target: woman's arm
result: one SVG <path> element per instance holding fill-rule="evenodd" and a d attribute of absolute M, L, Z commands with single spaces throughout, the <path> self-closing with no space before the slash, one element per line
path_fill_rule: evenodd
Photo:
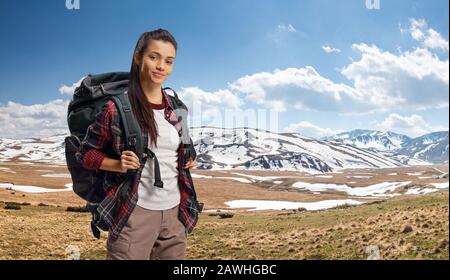
<path fill-rule="evenodd" d="M 80 157 L 79 159 L 83 166 L 85 168 L 89 170 L 96 170 L 100 169 L 104 170 L 109 169 L 114 169 L 114 166 L 118 163 L 112 164 L 114 163 L 113 159 L 107 158 L 106 153 L 102 152 L 112 145 L 111 123 L 114 115 L 118 113 L 112 101 L 108 101 L 102 108 L 100 112 L 96 114 L 94 121 L 88 128 L 85 136 L 81 143 L 80 153 Z M 104 161 L 106 163 L 102 166 Z M 102 169 L 103 166 L 106 169 Z"/>
<path fill-rule="evenodd" d="M 101 170 L 113 172 L 125 173 L 121 168 L 121 161 L 107 157 L 105 157 L 102 161 L 102 162 L 99 168 Z"/>
<path fill-rule="evenodd" d="M 128 169 L 136 169 L 140 167 L 139 159 L 138 158 L 133 151 L 124 151 L 121 156 L 121 160 L 118 160 L 106 157 L 103 160 L 99 169 L 107 171 L 123 173 L 126 173 Z"/>
<path fill-rule="evenodd" d="M 118 121 L 119 116 L 117 110 L 113 101 L 108 101 L 102 108 L 102 110 L 96 115 L 95 120 L 88 128 L 86 135 L 81 144 L 80 159 L 84 168 L 91 170 L 103 170 L 113 172 L 126 173 L 128 169 L 136 169 L 140 167 L 139 158 L 131 151 L 124 151 L 121 156 L 120 160 L 107 157 L 103 150 L 112 145 L 112 138 L 111 125 L 113 121 Z"/>

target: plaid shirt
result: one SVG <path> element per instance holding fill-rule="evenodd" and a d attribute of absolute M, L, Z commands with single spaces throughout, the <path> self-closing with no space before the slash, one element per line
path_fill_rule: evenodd
<path fill-rule="evenodd" d="M 101 111 L 95 116 L 95 122 L 88 127 L 86 135 L 82 142 L 78 159 L 86 169 L 98 171 L 104 173 L 104 181 L 103 186 L 106 193 L 106 197 L 100 204 L 98 208 L 100 219 L 108 225 L 109 231 L 113 238 L 117 238 L 137 203 L 138 197 L 138 188 L 143 168 L 148 157 L 145 153 L 140 167 L 135 174 L 131 189 L 124 198 L 120 194 L 120 189 L 123 185 L 126 174 L 122 173 L 99 170 L 103 159 L 107 156 L 111 158 L 120 160 L 120 157 L 125 147 L 122 125 L 119 114 L 114 103 L 111 99 L 104 106 Z M 178 150 L 178 182 L 181 196 L 178 216 L 180 220 L 185 226 L 186 230 L 186 234 L 191 233 L 198 220 L 198 211 L 195 206 L 196 200 L 196 195 L 189 170 L 184 168 L 183 156 L 185 152 L 183 143 L 180 143 Z M 164 115 L 167 121 L 173 125 L 178 131 L 180 138 L 182 137 L 182 126 L 173 111 L 174 108 L 165 91 L 163 91 L 163 96 L 166 106 L 164 110 Z M 142 133 L 143 142 L 144 147 L 148 147 L 148 133 Z"/>

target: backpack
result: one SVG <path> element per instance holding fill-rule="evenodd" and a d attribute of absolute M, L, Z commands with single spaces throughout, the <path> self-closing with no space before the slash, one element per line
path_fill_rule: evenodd
<path fill-rule="evenodd" d="M 80 151 L 82 141 L 85 137 L 89 126 L 95 121 L 95 117 L 110 99 L 114 102 L 120 116 L 124 134 L 125 150 L 132 150 L 138 157 L 140 162 L 142 162 L 144 149 L 155 162 L 155 186 L 164 187 L 160 177 L 159 164 L 154 152 L 143 146 L 140 127 L 133 113 L 127 94 L 129 74 L 128 72 L 111 72 L 94 75 L 88 75 L 75 90 L 73 97 L 68 107 L 67 120 L 71 135 L 65 138 L 65 154 L 67 167 L 71 175 L 74 193 L 86 201 L 86 208 L 92 215 L 91 228 L 95 237 L 100 238 L 99 228 L 106 231 L 109 227 L 101 221 L 96 210 L 106 195 L 103 186 L 104 172 L 85 169 L 77 157 Z M 121 195 L 126 195 L 133 181 L 136 170 L 128 170 L 125 178 L 124 185 L 121 189 Z M 163 90 L 169 89 L 174 92 L 174 96 L 168 95 L 175 109 L 185 106 L 173 89 L 167 87 Z M 195 158 L 196 154 L 192 141 L 188 144 L 184 144 L 186 149 L 185 160 L 190 157 Z"/>

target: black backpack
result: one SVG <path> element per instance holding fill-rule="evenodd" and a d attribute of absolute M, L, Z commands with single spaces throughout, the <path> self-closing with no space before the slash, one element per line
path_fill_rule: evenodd
<path fill-rule="evenodd" d="M 79 153 L 82 140 L 86 137 L 87 128 L 94 122 L 96 116 L 101 110 L 104 105 L 110 100 L 114 102 L 121 118 L 125 137 L 125 149 L 134 151 L 141 163 L 144 151 L 149 153 L 151 159 L 155 160 L 155 186 L 160 187 L 164 187 L 160 177 L 159 164 L 157 159 L 152 151 L 143 146 L 140 127 L 132 111 L 128 96 L 125 92 L 128 88 L 129 72 L 113 72 L 95 75 L 88 75 L 75 90 L 73 97 L 68 107 L 67 120 L 71 135 L 65 138 L 65 154 L 67 166 L 70 172 L 73 184 L 73 190 L 76 194 L 87 202 L 86 208 L 92 213 L 93 217 L 91 225 L 94 236 L 100 238 L 100 233 L 97 227 L 108 231 L 108 227 L 98 219 L 97 206 L 103 201 L 105 194 L 103 187 L 104 172 L 85 169 L 77 158 L 77 153 Z M 124 185 L 121 189 L 121 195 L 126 194 L 133 181 L 136 170 L 129 170 L 126 175 Z M 174 92 L 174 96 L 168 95 L 174 105 L 174 109 L 185 106 L 173 89 L 167 87 L 163 90 L 169 89 Z M 196 155 L 192 140 L 189 144 L 185 144 L 186 151 L 185 160 L 190 157 L 195 158 Z"/>

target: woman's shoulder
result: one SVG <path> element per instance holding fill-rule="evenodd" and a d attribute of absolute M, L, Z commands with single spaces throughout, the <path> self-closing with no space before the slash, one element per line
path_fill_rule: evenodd
<path fill-rule="evenodd" d="M 187 110 L 187 107 L 184 102 L 180 99 L 178 95 L 172 88 L 168 87 L 164 88 L 163 91 L 167 98 L 167 100 L 170 104 L 172 108 L 178 108 L 176 109 L 182 108 Z M 170 95 L 167 90 L 168 88 L 171 92 L 171 94 Z"/>
<path fill-rule="evenodd" d="M 101 114 L 100 119 L 103 121 L 109 122 L 113 122 L 113 123 L 117 122 L 119 117 L 119 113 L 116 106 L 115 102 L 112 100 L 108 100 L 102 107 L 100 112 L 98 113 Z"/>
<path fill-rule="evenodd" d="M 110 112 L 118 112 L 117 105 L 116 107 L 116 103 L 112 98 L 110 99 L 104 104 L 103 109 L 104 110 L 106 110 Z M 129 91 L 125 91 L 124 94 L 126 95 L 128 92 Z"/>
<path fill-rule="evenodd" d="M 104 104 L 103 109 L 103 110 L 108 111 L 108 112 L 113 113 L 117 112 L 117 108 L 115 102 L 113 100 L 109 100 Z"/>

